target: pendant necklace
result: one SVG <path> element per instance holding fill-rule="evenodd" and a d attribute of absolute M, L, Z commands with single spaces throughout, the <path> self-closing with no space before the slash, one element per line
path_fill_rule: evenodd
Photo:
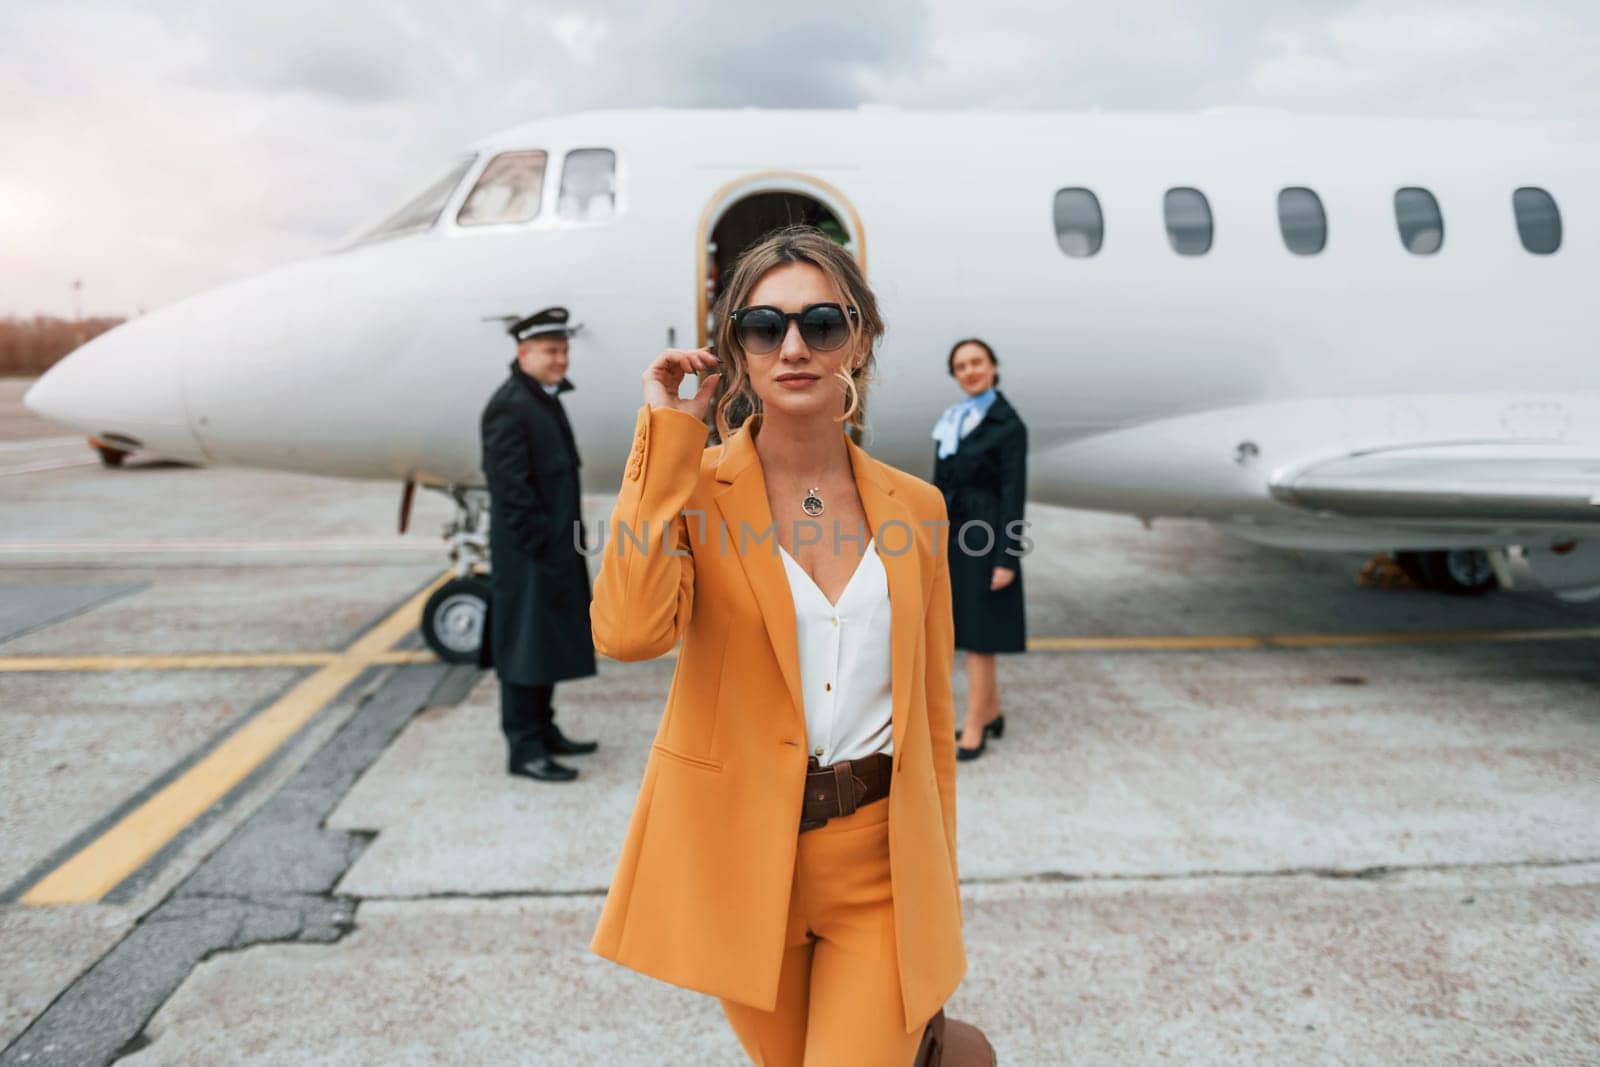
<path fill-rule="evenodd" d="M 802 510 L 809 516 L 816 517 L 824 511 L 824 502 L 820 495 L 820 487 L 812 486 L 806 493 L 801 502 Z"/>

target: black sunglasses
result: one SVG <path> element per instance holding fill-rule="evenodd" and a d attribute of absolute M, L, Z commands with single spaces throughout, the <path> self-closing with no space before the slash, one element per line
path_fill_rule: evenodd
<path fill-rule="evenodd" d="M 859 315 L 854 306 L 846 309 L 835 303 L 810 304 L 797 313 L 787 313 L 773 306 L 761 305 L 735 309 L 730 315 L 738 344 L 750 354 L 767 354 L 778 350 L 782 345 L 790 321 L 798 322 L 801 339 L 814 351 L 832 351 L 842 346 L 849 337 L 849 321 L 858 319 Z"/>

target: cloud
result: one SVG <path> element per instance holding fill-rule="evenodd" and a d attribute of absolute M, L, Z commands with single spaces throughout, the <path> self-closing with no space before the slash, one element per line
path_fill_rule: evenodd
<path fill-rule="evenodd" d="M 1594 76 L 1594 56 L 1600 30 L 1592 10 L 1558 5 L 1473 4 L 1447 7 L 1368 0 L 1316 24 L 1268 35 L 1268 51 L 1251 66 L 1248 82 L 1252 94 L 1298 110 L 1401 111 L 1412 114 L 1511 117 L 1593 117 L 1600 113 L 1600 91 Z"/>
<path fill-rule="evenodd" d="M 609 33 L 609 23 L 581 12 L 565 12 L 555 17 L 551 23 L 552 31 L 557 41 L 563 46 L 574 61 L 582 65 L 592 65 L 598 57 L 599 51 Z"/>
<path fill-rule="evenodd" d="M 134 8 L 107 0 L 68 0 L 9 12 L 0 63 L 0 314 L 69 309 L 69 283 L 82 276 L 90 311 L 133 312 L 324 248 L 399 204 L 466 142 L 539 116 L 598 106 L 820 107 L 879 102 L 914 108 L 1192 109 L 1217 104 L 1265 104 L 1300 110 L 1372 113 L 1600 116 L 1592 56 L 1600 47 L 1600 10 L 1573 2 L 1451 4 L 1238 0 L 1201 5 L 1173 1 L 1044 3 L 998 0 L 979 8 L 961 0 L 815 3 L 768 18 L 749 4 L 696 0 L 653 9 L 611 0 L 580 4 L 477 0 L 405 5 L 286 0 L 270 5 L 200 5 L 154 0 Z"/>

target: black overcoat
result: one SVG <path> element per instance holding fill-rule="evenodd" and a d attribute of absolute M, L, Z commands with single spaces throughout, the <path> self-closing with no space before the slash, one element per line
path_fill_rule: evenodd
<path fill-rule="evenodd" d="M 1027 433 L 1025 424 L 1000 391 L 980 422 L 960 441 L 957 452 L 940 460 L 936 450 L 933 482 L 945 495 L 949 519 L 948 540 L 956 648 L 977 652 L 1023 652 L 1026 648 L 1022 555 L 1024 533 L 1021 525 L 1027 493 Z M 992 570 L 999 565 L 1016 571 L 1013 581 L 1000 591 L 990 591 Z M 983 553 L 991 537 L 981 522 L 994 532 L 991 549 Z M 976 523 L 962 533 L 963 523 Z"/>
<path fill-rule="evenodd" d="M 481 415 L 482 466 L 490 495 L 490 547 L 492 602 L 489 623 L 493 665 L 501 680 L 522 685 L 538 685 L 597 674 L 589 617 L 591 594 L 588 566 L 579 546 L 587 547 L 587 534 L 581 522 L 580 462 L 570 424 L 561 403 L 512 361 L 510 377 L 493 394 Z M 569 380 L 562 379 L 557 394 L 573 389 Z"/>

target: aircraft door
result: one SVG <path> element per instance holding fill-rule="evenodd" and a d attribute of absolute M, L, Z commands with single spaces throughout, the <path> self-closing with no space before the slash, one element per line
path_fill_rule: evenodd
<path fill-rule="evenodd" d="M 710 314 L 741 252 L 773 230 L 797 223 L 816 226 L 853 253 L 865 272 L 865 239 L 858 215 L 840 192 L 828 184 L 801 174 L 774 173 L 751 176 L 722 187 L 703 216 L 698 239 L 700 269 L 696 282 L 700 345 L 710 339 Z"/>

